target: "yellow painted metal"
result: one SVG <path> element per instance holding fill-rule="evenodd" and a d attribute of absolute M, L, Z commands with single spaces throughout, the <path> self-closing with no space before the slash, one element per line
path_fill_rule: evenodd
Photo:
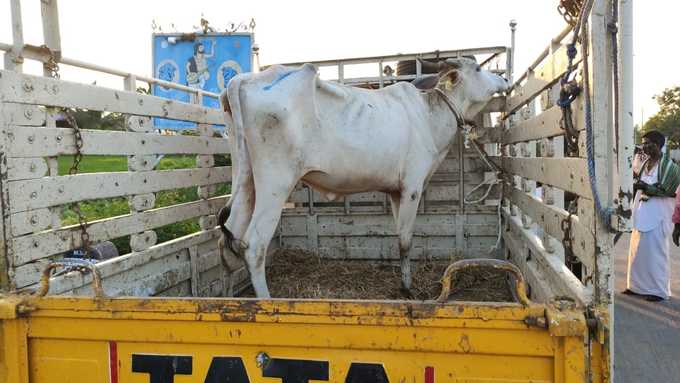
<path fill-rule="evenodd" d="M 191 357 L 191 375 L 175 375 L 174 382 L 203 382 L 215 357 L 237 357 L 241 359 L 251 382 L 281 382 L 281 378 L 265 378 L 256 358 L 264 352 L 270 358 L 328 362 L 328 381 L 344 382 L 352 363 L 374 363 L 383 367 L 390 382 L 586 382 L 591 369 L 587 362 L 589 338 L 583 315 L 576 312 L 562 314 L 558 323 L 570 331 L 550 331 L 546 306 L 537 304 L 461 303 L 438 304 L 433 302 L 416 303 L 373 301 L 309 301 L 229 299 L 125 299 L 98 299 L 55 296 L 0 299 L 0 381 L 17 382 L 111 382 L 110 349 L 115 346 L 115 365 L 119 382 L 150 382 L 150 374 L 132 371 L 133 354 L 174 355 Z M 434 380 L 426 381 L 428 370 Z"/>
<path fill-rule="evenodd" d="M 27 320 L 23 319 L 15 319 L 11 320 L 3 320 L 0 332 L 0 345 L 2 348 L 0 351 L 0 359 L 2 359 L 2 363 L 0 363 L 0 381 L 7 382 L 28 383 L 29 361 L 28 356 L 27 325 Z"/>
<path fill-rule="evenodd" d="M 610 311 L 610 305 L 602 304 L 593 308 L 592 309 L 593 318 L 596 322 L 597 328 L 590 335 L 590 355 L 591 359 L 590 363 L 594 381 L 610 382 L 611 378 L 611 373 L 610 369 L 611 365 L 610 342 L 610 319 L 609 315 Z"/>

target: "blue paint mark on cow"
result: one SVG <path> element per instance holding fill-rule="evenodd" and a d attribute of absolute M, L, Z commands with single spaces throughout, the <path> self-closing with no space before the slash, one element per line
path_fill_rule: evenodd
<path fill-rule="evenodd" d="M 299 70 L 292 70 L 281 75 L 272 82 L 271 84 L 266 86 L 262 88 L 265 92 L 270 90 L 276 85 L 284 79 Z"/>

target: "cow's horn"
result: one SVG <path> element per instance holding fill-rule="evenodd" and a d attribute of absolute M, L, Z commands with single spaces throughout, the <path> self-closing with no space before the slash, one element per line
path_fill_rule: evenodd
<path fill-rule="evenodd" d="M 446 63 L 450 66 L 455 69 L 459 69 L 463 66 L 462 65 L 461 59 L 457 58 L 448 58 L 447 60 L 446 58 Z"/>
<path fill-rule="evenodd" d="M 421 58 L 417 58 L 417 59 L 421 64 L 421 68 L 426 71 L 439 71 L 440 69 L 439 64 L 424 60 Z"/>

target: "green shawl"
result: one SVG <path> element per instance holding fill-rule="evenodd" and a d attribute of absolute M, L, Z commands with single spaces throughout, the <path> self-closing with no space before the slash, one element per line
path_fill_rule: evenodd
<path fill-rule="evenodd" d="M 675 197 L 675 193 L 680 183 L 680 166 L 674 163 L 668 155 L 663 155 L 659 163 L 658 176 L 658 181 L 655 185 L 650 185 L 644 193 L 649 196 L 666 197 Z M 644 169 L 647 161 L 645 162 L 640 169 Z"/>

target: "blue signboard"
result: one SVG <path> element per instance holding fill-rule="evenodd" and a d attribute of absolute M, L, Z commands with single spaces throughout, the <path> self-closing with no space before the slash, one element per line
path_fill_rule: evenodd
<path fill-rule="evenodd" d="M 165 81 L 169 81 L 215 93 L 221 93 L 226 87 L 230 79 L 238 73 L 251 71 L 252 33 L 226 34 L 210 33 L 193 35 L 171 34 L 154 34 L 152 38 L 153 48 L 153 62 L 154 76 Z M 191 103 L 191 96 L 186 92 L 157 85 L 153 85 L 152 94 L 162 97 Z M 172 129 L 176 130 L 194 128 L 196 123 L 155 118 L 153 123 L 157 128 Z M 211 97 L 204 97 L 202 104 L 210 107 L 219 108 L 219 100 Z"/>

